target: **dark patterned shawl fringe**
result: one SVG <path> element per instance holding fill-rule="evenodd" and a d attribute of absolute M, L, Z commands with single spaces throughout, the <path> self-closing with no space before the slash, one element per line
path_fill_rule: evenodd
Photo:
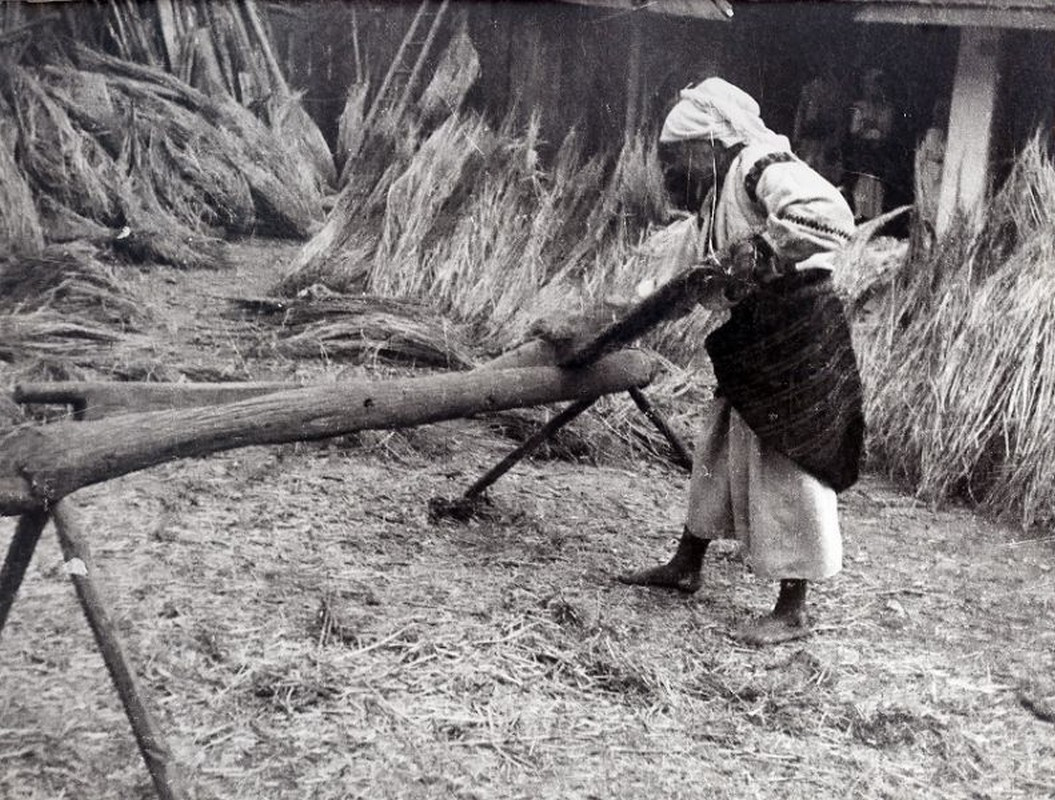
<path fill-rule="evenodd" d="M 856 483 L 863 449 L 864 427 L 861 385 L 849 327 L 841 302 L 832 288 L 829 271 L 811 268 L 783 276 L 762 286 L 733 308 L 730 319 L 706 338 L 706 347 L 714 366 L 719 389 L 763 443 L 787 455 L 802 468 L 840 492 Z"/>

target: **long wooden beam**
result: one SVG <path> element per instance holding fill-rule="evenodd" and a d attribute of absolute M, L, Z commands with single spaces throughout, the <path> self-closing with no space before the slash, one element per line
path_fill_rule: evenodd
<path fill-rule="evenodd" d="M 157 383 L 153 382 L 92 382 L 61 381 L 16 384 L 13 393 L 14 402 L 30 404 L 63 404 L 72 406 L 75 418 L 79 420 L 94 420 L 120 413 L 194 407 L 234 402 L 279 391 L 298 388 L 288 382 Z"/>
<path fill-rule="evenodd" d="M 388 381 L 365 381 L 284 391 L 222 405 L 125 415 L 92 422 L 62 421 L 43 426 L 15 428 L 0 440 L 0 515 L 14 515 L 51 503 L 78 489 L 168 461 L 252 445 L 275 444 L 326 438 L 362 430 L 410 427 L 487 412 L 595 397 L 649 384 L 656 364 L 642 353 L 628 351 L 613 354 L 585 368 L 532 367 L 452 373 Z"/>

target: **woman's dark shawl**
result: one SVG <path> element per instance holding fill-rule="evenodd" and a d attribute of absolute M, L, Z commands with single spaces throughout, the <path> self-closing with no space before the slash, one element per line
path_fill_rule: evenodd
<path fill-rule="evenodd" d="M 763 285 L 733 308 L 730 319 L 706 338 L 706 347 L 717 377 L 719 394 L 727 399 L 762 442 L 791 458 L 803 469 L 840 492 L 856 483 L 863 449 L 865 423 L 862 406 L 862 390 L 848 322 L 827 270 L 807 269 L 780 277 Z"/>

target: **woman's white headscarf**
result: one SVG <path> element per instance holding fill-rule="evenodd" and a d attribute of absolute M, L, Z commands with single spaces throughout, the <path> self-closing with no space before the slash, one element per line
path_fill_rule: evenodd
<path fill-rule="evenodd" d="M 743 144 L 765 144 L 775 150 L 787 151 L 791 149 L 789 140 L 767 128 L 761 119 L 759 105 L 749 94 L 721 78 L 713 77 L 680 92 L 680 100 L 666 117 L 660 136 L 661 143 L 703 139 L 713 139 L 728 147 Z"/>

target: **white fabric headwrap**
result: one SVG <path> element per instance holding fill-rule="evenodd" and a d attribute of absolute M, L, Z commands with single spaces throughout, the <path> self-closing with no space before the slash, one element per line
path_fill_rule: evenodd
<path fill-rule="evenodd" d="M 681 91 L 680 100 L 666 117 L 660 136 L 661 143 L 703 139 L 713 139 L 728 147 L 743 144 L 765 144 L 777 150 L 790 150 L 790 144 L 786 137 L 777 134 L 766 127 L 761 118 L 759 105 L 749 94 L 720 78 L 715 77 L 707 79 L 693 87 Z"/>

